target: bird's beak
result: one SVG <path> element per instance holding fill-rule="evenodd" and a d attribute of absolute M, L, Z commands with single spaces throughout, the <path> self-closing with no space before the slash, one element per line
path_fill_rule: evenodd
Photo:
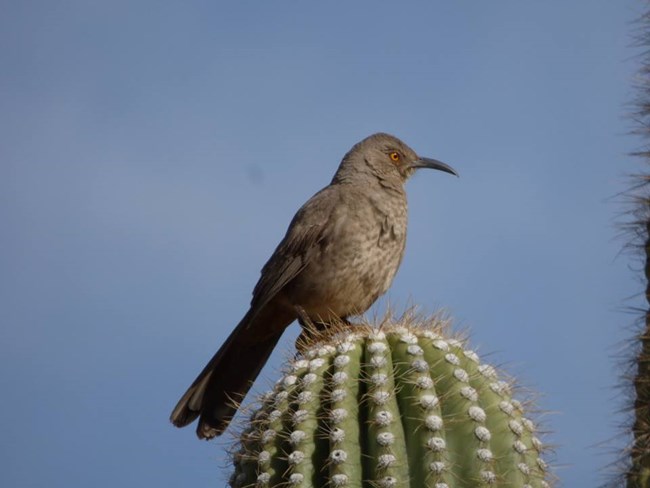
<path fill-rule="evenodd" d="M 420 158 L 411 164 L 411 168 L 415 169 L 422 168 L 427 168 L 434 169 L 446 172 L 454 175 L 458 177 L 458 173 L 450 166 L 437 160 L 429 158 Z"/>

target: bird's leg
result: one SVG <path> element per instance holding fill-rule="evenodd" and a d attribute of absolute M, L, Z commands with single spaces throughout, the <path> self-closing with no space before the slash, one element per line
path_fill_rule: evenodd
<path fill-rule="evenodd" d="M 298 316 L 298 321 L 301 326 L 301 333 L 297 339 L 295 345 L 297 350 L 296 357 L 302 355 L 314 341 L 312 332 L 316 330 L 316 326 L 306 312 L 303 307 L 296 305 L 295 309 Z"/>
<path fill-rule="evenodd" d="M 314 327 L 314 324 L 303 307 L 297 305 L 294 307 L 297 314 L 299 323 L 303 329 L 305 328 Z"/>
<path fill-rule="evenodd" d="M 298 316 L 298 321 L 302 328 L 301 334 L 296 341 L 297 354 L 303 354 L 309 347 L 323 339 L 327 334 L 332 332 L 332 329 L 338 330 L 352 326 L 347 317 L 337 318 L 330 321 L 320 320 L 313 320 L 302 307 L 296 305 L 295 309 Z"/>
<path fill-rule="evenodd" d="M 298 322 L 300 323 L 302 330 L 300 335 L 296 341 L 296 346 L 298 354 L 302 354 L 310 347 L 321 340 L 331 326 L 331 323 L 323 320 L 315 320 L 311 318 L 303 308 L 299 306 L 295 306 L 296 313 L 298 316 Z"/>

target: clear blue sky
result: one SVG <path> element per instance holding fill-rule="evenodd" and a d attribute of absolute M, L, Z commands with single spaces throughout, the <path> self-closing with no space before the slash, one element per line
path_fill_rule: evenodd
<path fill-rule="evenodd" d="M 445 307 L 471 335 L 476 349 L 541 393 L 539 404 L 557 449 L 558 474 L 567 487 L 593 487 L 606 476 L 599 470 L 615 458 L 605 444 L 622 421 L 614 355 L 635 318 L 621 309 L 641 303 L 639 275 L 619 252 L 624 242 L 617 238 L 616 217 L 625 208 L 614 197 L 626 187 L 625 175 L 641 167 L 628 153 L 640 147 L 626 118 L 637 62 L 630 33 L 646 2 L 593 0 L 566 1 L 272 2 L 37 1 L 5 2 L 0 19 L 0 392 L 0 485 L 8 487 L 221 486 L 226 478 L 223 442 L 199 443 L 191 429 L 176 430 L 167 418 L 178 397 L 244 313 L 260 269 L 304 200 L 328 182 L 340 159 L 353 143 L 375 131 L 393 132 L 422 154 L 443 160 L 459 170 L 460 180 L 432 172 L 419 174 L 408 185 L 411 215 L 406 257 L 388 297 L 399 307 L 414 302 L 427 312 Z M 269 384 L 297 332 L 294 325 L 262 377 Z"/>

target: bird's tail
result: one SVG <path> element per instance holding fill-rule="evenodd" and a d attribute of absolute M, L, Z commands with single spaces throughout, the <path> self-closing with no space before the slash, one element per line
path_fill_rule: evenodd
<path fill-rule="evenodd" d="M 238 405 L 243 399 L 266 362 L 286 327 L 293 319 L 287 318 L 281 326 L 272 327 L 259 321 L 258 317 L 252 318 L 250 311 L 242 320 L 219 350 L 208 363 L 178 402 L 171 415 L 170 420 L 176 427 L 183 427 L 190 424 L 198 417 L 197 436 L 203 439 L 210 439 L 223 433 L 237 411 Z"/>

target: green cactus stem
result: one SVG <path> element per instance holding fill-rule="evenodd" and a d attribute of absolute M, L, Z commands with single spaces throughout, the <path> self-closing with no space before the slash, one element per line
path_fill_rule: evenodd
<path fill-rule="evenodd" d="M 241 438 L 234 455 L 235 470 L 230 482 L 233 488 L 300 487 L 446 488 L 477 487 L 543 488 L 550 486 L 549 475 L 542 457 L 543 449 L 533 422 L 524 416 L 522 404 L 511 397 L 511 383 L 499 379 L 494 368 L 481 362 L 463 341 L 443 336 L 444 323 L 434 319 L 414 327 L 411 318 L 395 324 L 384 324 L 378 329 L 367 326 L 343 327 L 309 347 L 294 361 L 272 391 L 264 395 Z"/>

